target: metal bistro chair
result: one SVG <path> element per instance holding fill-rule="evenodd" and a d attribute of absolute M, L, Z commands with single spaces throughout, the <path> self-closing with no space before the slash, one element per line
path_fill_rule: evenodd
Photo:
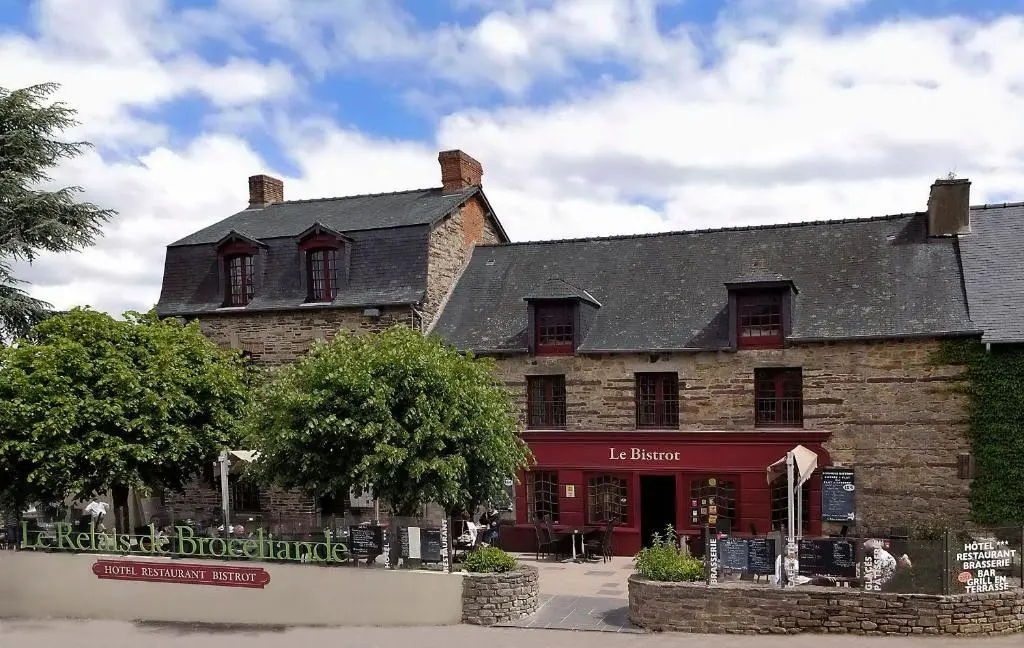
<path fill-rule="evenodd" d="M 599 552 L 604 563 L 612 558 L 612 541 L 615 524 L 614 520 L 609 520 L 600 537 L 584 542 L 585 552 L 589 556 L 596 556 Z"/>
<path fill-rule="evenodd" d="M 557 548 L 556 543 L 549 538 L 539 519 L 534 522 L 535 535 L 536 537 L 536 560 L 539 561 L 542 555 L 547 556 L 553 554 L 557 557 Z"/>

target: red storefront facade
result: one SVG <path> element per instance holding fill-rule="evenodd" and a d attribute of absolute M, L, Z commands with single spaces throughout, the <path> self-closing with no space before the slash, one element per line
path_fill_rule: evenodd
<path fill-rule="evenodd" d="M 708 502 L 716 504 L 719 518 L 729 518 L 734 535 L 766 534 L 778 525 L 778 490 L 784 480 L 768 484 L 766 468 L 799 444 L 817 453 L 819 466 L 830 465 L 829 455 L 821 446 L 829 438 L 829 432 L 799 429 L 745 431 L 528 431 L 524 435 L 537 463 L 520 477 L 516 490 L 516 525 L 502 531 L 503 545 L 509 550 L 532 551 L 536 545 L 533 521 L 537 515 L 550 515 L 557 530 L 599 528 L 603 519 L 613 516 L 621 521 L 613 533 L 613 552 L 617 555 L 633 555 L 642 547 L 644 537 L 670 523 L 684 536 L 698 536 L 706 521 Z M 821 532 L 819 478 L 815 475 L 804 490 L 806 534 Z"/>

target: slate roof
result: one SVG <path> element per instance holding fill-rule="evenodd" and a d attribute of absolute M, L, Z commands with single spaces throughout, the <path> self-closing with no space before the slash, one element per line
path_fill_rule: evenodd
<path fill-rule="evenodd" d="M 523 296 L 523 300 L 547 300 L 576 299 L 588 302 L 596 306 L 600 307 L 600 303 L 595 300 L 593 296 L 586 291 L 563 280 L 558 278 L 549 278 Z"/>
<path fill-rule="evenodd" d="M 921 213 L 864 219 L 618 237 L 523 243 L 477 247 L 433 331 L 464 350 L 519 352 L 526 351 L 527 306 L 522 298 L 554 276 L 586 291 L 601 304 L 579 348 L 580 352 L 724 349 L 729 347 L 728 294 L 725 284 L 739 278 L 784 278 L 792 281 L 798 293 L 793 297 L 791 340 L 828 340 L 978 334 L 968 315 L 955 239 L 927 239 L 927 215 Z"/>
<path fill-rule="evenodd" d="M 1024 203 L 971 207 L 971 232 L 959 236 L 965 286 L 972 320 L 984 331 L 982 341 L 994 343 L 1024 342 Z"/>
<path fill-rule="evenodd" d="M 170 244 L 174 246 L 215 243 L 233 230 L 252 238 L 261 239 L 298 236 L 315 222 L 336 231 L 346 233 L 353 231 L 433 224 L 480 191 L 478 186 L 459 192 L 444 194 L 441 188 L 420 189 L 390 193 L 372 194 L 333 198 L 288 201 L 263 208 L 246 209 Z"/>

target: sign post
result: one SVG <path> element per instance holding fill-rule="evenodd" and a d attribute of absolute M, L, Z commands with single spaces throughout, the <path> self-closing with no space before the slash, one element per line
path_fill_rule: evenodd
<path fill-rule="evenodd" d="M 229 494 L 229 473 L 230 463 L 228 451 L 222 450 L 220 454 L 219 461 L 223 526 L 223 532 L 225 539 L 229 539 L 231 535 L 230 530 L 230 514 L 229 507 L 230 503 Z"/>

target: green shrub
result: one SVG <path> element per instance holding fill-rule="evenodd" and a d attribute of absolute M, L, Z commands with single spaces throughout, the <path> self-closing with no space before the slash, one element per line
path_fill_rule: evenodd
<path fill-rule="evenodd" d="M 669 525 L 666 529 L 664 538 L 658 533 L 653 534 L 651 547 L 645 548 L 636 554 L 634 560 L 637 573 L 651 580 L 676 582 L 683 581 L 702 581 L 705 577 L 703 562 L 689 555 L 679 543 L 673 527 Z"/>
<path fill-rule="evenodd" d="M 481 547 L 469 553 L 462 565 L 467 572 L 482 573 L 501 573 L 513 570 L 516 566 L 516 559 L 498 547 Z"/>

